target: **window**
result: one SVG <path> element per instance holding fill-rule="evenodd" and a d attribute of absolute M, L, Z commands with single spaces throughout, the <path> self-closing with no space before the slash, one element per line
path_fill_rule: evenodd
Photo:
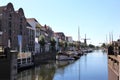
<path fill-rule="evenodd" d="M 2 23 L 0 19 L 0 31 L 2 31 Z"/>
<path fill-rule="evenodd" d="M 9 36 L 11 36 L 11 28 L 9 31 Z"/>
<path fill-rule="evenodd" d="M 9 36 L 10 44 L 12 42 L 12 38 L 10 37 Z"/>
<path fill-rule="evenodd" d="M 22 23 L 22 18 L 20 18 L 20 23 Z"/>
<path fill-rule="evenodd" d="M 9 20 L 11 20 L 12 19 L 12 15 L 10 13 L 9 15 Z"/>
<path fill-rule="evenodd" d="M 22 32 L 21 29 L 19 34 L 22 35 Z"/>
<path fill-rule="evenodd" d="M 12 25 L 11 22 L 12 21 L 9 21 L 9 25 L 10 29 Z"/>
<path fill-rule="evenodd" d="M 20 23 L 20 30 L 22 30 L 22 25 Z"/>
<path fill-rule="evenodd" d="M 22 35 L 22 27 L 21 23 L 19 29 L 20 33 L 18 34 Z"/>

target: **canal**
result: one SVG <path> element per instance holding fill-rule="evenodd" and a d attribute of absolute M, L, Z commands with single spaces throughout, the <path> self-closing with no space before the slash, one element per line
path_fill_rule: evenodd
<path fill-rule="evenodd" d="M 97 50 L 93 52 L 83 56 L 79 59 L 76 61 L 52 61 L 48 63 L 44 64 L 41 65 L 31 69 L 23 71 L 18 73 L 17 78 L 17 80 L 108 80 L 108 71 L 107 60 L 107 56 L 105 52 L 104 54 L 101 50 Z"/>

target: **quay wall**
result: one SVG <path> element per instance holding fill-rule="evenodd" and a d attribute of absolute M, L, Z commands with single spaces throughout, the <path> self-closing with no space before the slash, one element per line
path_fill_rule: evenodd
<path fill-rule="evenodd" d="M 9 80 L 10 78 L 10 63 L 9 59 L 5 58 L 7 57 L 2 57 L 0 60 L 0 73 L 1 77 L 0 75 L 0 80 Z"/>
<path fill-rule="evenodd" d="M 39 64 L 43 62 L 46 62 L 50 60 L 56 60 L 56 51 L 52 52 L 49 52 L 37 54 L 34 56 L 33 55 L 33 60 L 35 65 Z"/>
<path fill-rule="evenodd" d="M 0 55 L 0 76 L 1 74 L 0 79 L 1 80 L 16 80 L 17 78 L 17 52 L 12 52 L 8 51 L 4 54 Z M 5 56 L 5 54 L 6 54 L 6 55 Z"/>

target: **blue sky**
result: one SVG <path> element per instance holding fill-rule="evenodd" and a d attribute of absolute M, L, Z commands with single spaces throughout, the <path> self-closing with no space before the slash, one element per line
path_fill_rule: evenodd
<path fill-rule="evenodd" d="M 120 0 L 0 0 L 0 6 L 7 5 L 8 1 L 9 2 L 13 3 L 15 10 L 19 9 L 21 6 L 24 10 L 25 16 L 28 18 L 36 18 L 39 22 L 39 23 L 43 25 L 46 24 L 52 27 L 52 29 L 56 32 L 64 32 L 66 36 L 72 36 L 74 40 L 78 40 L 78 31 L 77 33 L 78 25 L 80 28 L 80 37 L 83 38 L 84 38 L 85 33 L 89 39 L 90 38 L 91 39 L 87 42 L 97 45 L 99 45 L 99 43 L 102 43 L 106 41 L 106 34 L 108 37 L 109 33 L 109 32 L 113 32 L 114 38 L 114 40 L 117 40 L 119 38 L 120 34 Z"/>

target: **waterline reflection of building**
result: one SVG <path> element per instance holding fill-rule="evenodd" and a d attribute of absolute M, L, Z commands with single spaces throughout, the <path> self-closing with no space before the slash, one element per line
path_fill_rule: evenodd
<path fill-rule="evenodd" d="M 35 69 L 26 70 L 22 72 L 19 73 L 17 77 L 17 80 L 52 80 L 54 76 L 56 68 L 54 64 L 41 64 L 43 65 L 33 68 Z"/>
<path fill-rule="evenodd" d="M 86 56 L 84 55 L 79 59 L 77 61 L 69 62 L 65 61 L 67 62 L 53 62 L 53 63 L 51 62 L 44 64 L 41 65 L 32 69 L 28 69 L 31 70 L 30 77 L 31 75 L 32 80 L 108 80 L 108 73 L 107 58 L 107 54 L 103 54 L 100 49 L 99 51 L 95 51 L 91 53 L 86 55 Z M 27 80 L 27 76 L 26 79 L 21 79 L 23 78 L 19 77 L 19 80 Z M 20 73 L 17 74 L 19 75 L 26 73 L 24 71 L 24 73 L 20 72 Z M 51 77 L 54 76 L 53 78 Z M 46 74 L 46 78 L 45 76 Z M 30 78 L 29 80 L 31 80 Z M 51 69 L 53 70 L 50 70 Z"/>
<path fill-rule="evenodd" d="M 55 62 L 50 62 L 46 64 L 41 64 L 40 66 L 36 67 L 33 69 L 26 70 L 18 73 L 17 78 L 17 80 L 53 80 L 54 77 L 56 72 L 56 69 L 60 69 L 60 72 L 62 68 L 62 73 L 65 73 L 63 72 L 65 67 L 66 66 L 74 62 L 72 61 L 68 62 L 70 61 L 55 61 L 57 62 L 53 61 Z"/>

